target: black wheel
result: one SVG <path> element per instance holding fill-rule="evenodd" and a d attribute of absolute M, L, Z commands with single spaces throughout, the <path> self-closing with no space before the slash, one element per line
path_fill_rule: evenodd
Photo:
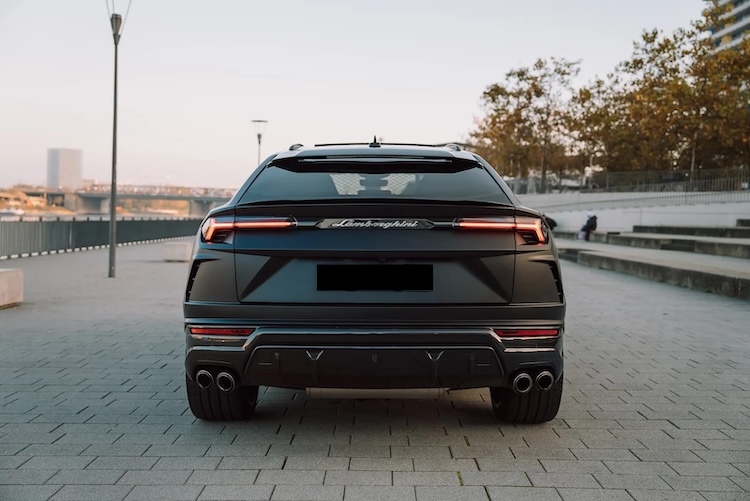
<path fill-rule="evenodd" d="M 221 391 L 214 385 L 207 389 L 202 389 L 196 382 L 189 379 L 186 374 L 186 384 L 188 400 L 191 411 L 197 418 L 210 421 L 247 420 L 252 416 L 257 402 L 258 386 L 240 386 L 229 392 Z"/>
<path fill-rule="evenodd" d="M 493 412 L 497 419 L 508 423 L 531 424 L 545 422 L 554 419 L 558 412 L 561 401 L 563 386 L 563 377 L 561 376 L 548 391 L 541 391 L 534 388 L 524 394 L 519 394 L 508 388 L 490 388 Z"/>

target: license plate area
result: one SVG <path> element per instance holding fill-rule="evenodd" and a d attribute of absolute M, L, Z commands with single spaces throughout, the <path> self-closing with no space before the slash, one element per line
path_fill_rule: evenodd
<path fill-rule="evenodd" d="M 433 266 L 428 264 L 405 264 L 403 265 L 317 265 L 317 291 L 433 291 Z"/>

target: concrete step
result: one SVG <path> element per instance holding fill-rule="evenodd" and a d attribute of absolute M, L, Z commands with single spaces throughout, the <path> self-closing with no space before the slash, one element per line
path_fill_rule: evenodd
<path fill-rule="evenodd" d="M 553 234 L 556 239 L 562 239 L 575 240 L 578 234 L 578 231 L 572 231 L 554 230 Z M 617 233 L 592 232 L 590 235 L 590 241 L 603 243 L 607 242 L 608 235 L 613 234 L 619 234 Z"/>
<path fill-rule="evenodd" d="M 615 235 L 607 235 L 607 243 L 635 247 L 690 252 L 713 255 L 740 258 L 750 258 L 750 238 L 734 238 L 704 237 L 698 236 L 686 237 L 682 235 L 656 235 L 640 233 L 622 233 Z"/>
<path fill-rule="evenodd" d="M 595 233 L 591 235 L 590 241 L 628 247 L 635 247 L 648 249 L 692 252 L 696 253 L 739 258 L 750 258 L 750 238 L 731 238 L 661 234 L 641 233 Z M 575 235 L 571 232 L 555 232 L 555 239 L 574 239 Z"/>
<path fill-rule="evenodd" d="M 738 219 L 738 227 L 707 227 L 685 226 L 645 226 L 637 225 L 633 227 L 633 233 L 650 233 L 661 234 L 680 235 L 701 236 L 727 238 L 746 238 L 750 239 L 750 227 L 744 227 L 740 224 Z"/>
<path fill-rule="evenodd" d="M 628 274 L 651 280 L 672 284 L 692 289 L 746 300 L 750 300 L 750 261 L 742 259 L 720 256 L 701 255 L 689 252 L 636 248 L 592 242 L 560 240 L 557 243 L 560 257 L 586 266 Z"/>

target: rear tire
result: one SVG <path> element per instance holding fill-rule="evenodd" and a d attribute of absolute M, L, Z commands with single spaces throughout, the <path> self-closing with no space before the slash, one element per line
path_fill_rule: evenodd
<path fill-rule="evenodd" d="M 495 387 L 490 389 L 493 413 L 498 420 L 510 423 L 523 424 L 532 424 L 544 422 L 554 419 L 558 412 L 561 401 L 563 386 L 563 377 L 561 376 L 548 391 L 541 391 L 535 388 L 524 394 L 519 394 L 508 388 Z"/>
<path fill-rule="evenodd" d="M 188 400 L 190 408 L 195 417 L 209 421 L 225 421 L 246 420 L 250 418 L 254 412 L 257 402 L 258 386 L 239 386 L 230 392 L 223 392 L 214 385 L 207 389 L 203 389 L 186 375 L 186 384 Z"/>

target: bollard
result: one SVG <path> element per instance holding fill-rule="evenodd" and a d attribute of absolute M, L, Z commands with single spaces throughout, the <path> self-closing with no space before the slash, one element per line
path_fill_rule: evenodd
<path fill-rule="evenodd" d="M 0 269 L 0 309 L 12 307 L 17 305 L 23 301 L 23 272 L 19 269 Z"/>
<path fill-rule="evenodd" d="M 192 256 L 192 252 L 193 242 L 167 242 L 163 244 L 163 259 L 168 262 L 189 262 Z"/>

